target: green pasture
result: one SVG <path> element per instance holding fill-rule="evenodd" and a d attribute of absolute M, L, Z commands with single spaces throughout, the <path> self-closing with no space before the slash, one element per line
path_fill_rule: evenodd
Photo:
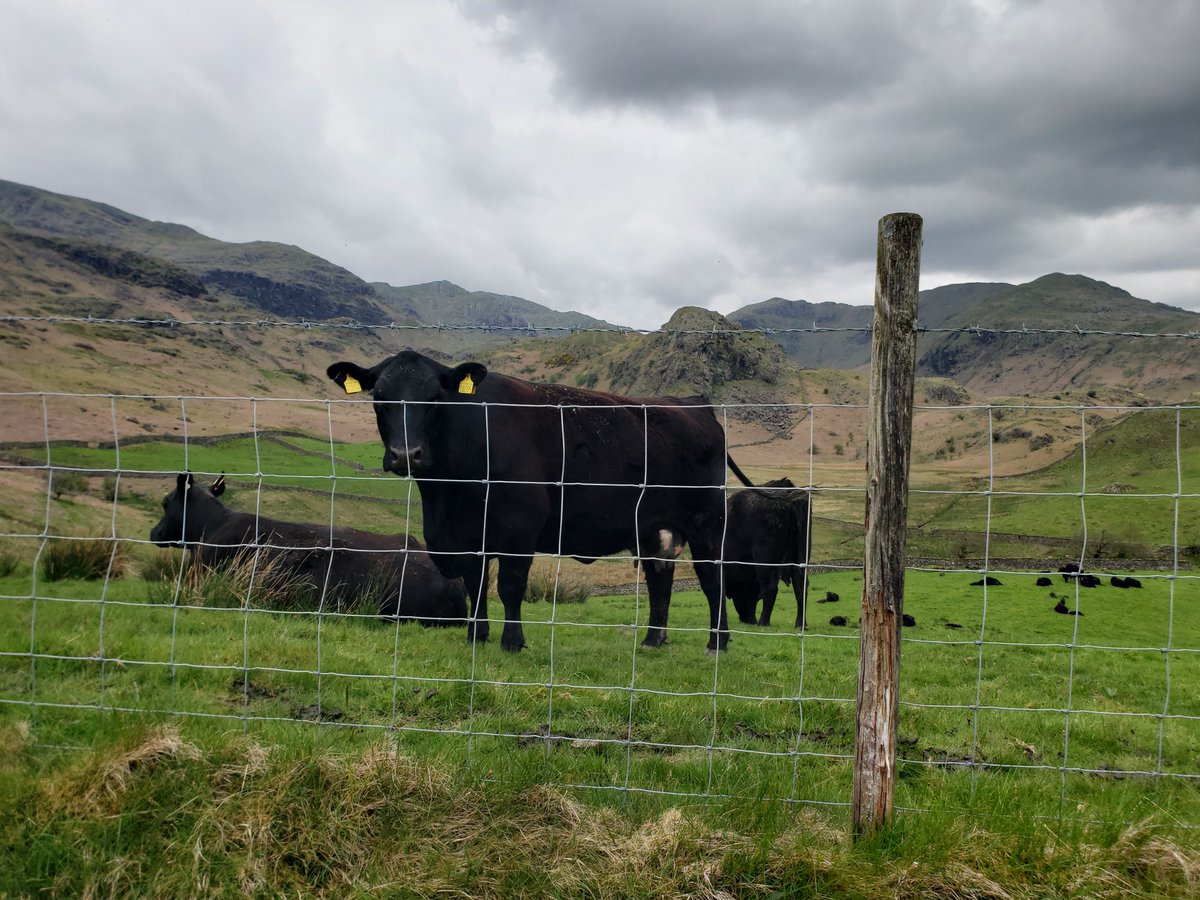
<path fill-rule="evenodd" d="M 42 745 L 80 748 L 147 721 L 178 720 L 187 733 L 218 735 L 245 731 L 274 742 L 312 731 L 335 743 L 393 738 L 402 753 L 443 765 L 476 767 L 499 779 L 529 775 L 612 802 L 633 793 L 778 799 L 835 806 L 849 802 L 861 576 L 850 572 L 813 575 L 808 632 L 792 631 L 790 601 L 782 599 L 771 628 L 737 625 L 728 653 L 707 655 L 707 605 L 696 591 L 677 593 L 672 604 L 670 641 L 659 650 L 640 647 L 648 610 L 645 596 L 594 597 L 580 605 L 526 604 L 527 649 L 517 656 L 501 651 L 497 642 L 469 647 L 461 629 L 426 629 L 355 616 L 233 608 L 177 607 L 149 602 L 142 579 L 37 583 L 20 568 L 0 581 L 0 722 L 25 723 Z M 905 607 L 918 623 L 904 631 L 897 804 L 914 810 L 968 807 L 983 784 L 1012 793 L 1014 813 L 1105 820 L 1116 814 L 1200 823 L 1200 790 L 1200 763 L 1200 584 L 1141 572 L 1142 589 L 1035 587 L 1033 575 L 1003 575 L 1002 586 L 970 587 L 968 574 L 910 572 Z M 1057 614 L 1053 592 L 1083 616 Z M 845 615 L 848 626 L 831 625 L 833 615 Z M 830 590 L 842 599 L 818 604 Z"/>
<path fill-rule="evenodd" d="M 1088 434 L 1086 458 L 1079 448 L 1041 470 L 991 479 L 982 474 L 965 478 L 921 467 L 914 469 L 909 522 L 909 553 L 939 557 L 1020 557 L 1110 559 L 1171 558 L 1176 545 L 1185 560 L 1200 554 L 1200 495 L 1200 481 L 1200 410 L 1140 410 Z M 234 507 L 278 518 L 308 521 L 329 521 L 375 531 L 420 530 L 420 502 L 410 482 L 379 470 L 379 442 L 346 443 L 315 437 L 265 433 L 257 438 L 241 437 L 191 444 L 162 440 L 126 444 L 119 448 L 55 446 L 7 451 L 9 457 L 27 464 L 90 472 L 97 492 L 102 478 L 119 468 L 121 502 L 155 515 L 160 495 L 171 487 L 173 474 L 186 469 L 211 477 L 224 471 L 231 486 L 227 499 Z M 814 559 L 838 559 L 861 554 L 862 491 L 830 486 L 815 497 Z M 69 496 L 57 509 L 63 534 L 88 533 L 89 516 L 106 526 L 95 510 L 72 510 Z M 0 512 L 11 501 L 0 498 Z"/>
<path fill-rule="evenodd" d="M 51 446 L 48 464 L 57 468 L 86 470 L 98 474 L 109 474 L 119 469 L 123 476 L 135 478 L 152 475 L 168 478 L 183 470 L 214 475 L 225 472 L 230 479 L 255 483 L 260 479 L 268 485 L 357 494 L 366 493 L 380 498 L 397 499 L 408 491 L 395 476 L 385 477 L 379 467 L 380 455 L 377 443 L 336 444 L 311 438 L 265 435 L 256 440 L 252 437 L 234 437 L 209 443 L 185 443 L 173 441 L 155 441 L 127 444 L 118 449 L 98 447 Z M 16 456 L 45 466 L 47 454 L 44 449 L 19 451 Z"/>
<path fill-rule="evenodd" d="M 1149 409 L 1132 412 L 1115 423 L 1087 432 L 1085 446 L 1078 447 L 1049 466 L 1031 472 L 988 479 L 985 472 L 968 479 L 914 473 L 914 492 L 910 502 L 910 528 L 916 523 L 933 528 L 1072 539 L 1076 557 L 1082 548 L 1087 557 L 1136 558 L 1154 555 L 1170 556 L 1169 548 L 1178 545 L 1184 556 L 1195 556 L 1200 546 L 1200 495 L 1200 456 L 1200 410 Z"/>

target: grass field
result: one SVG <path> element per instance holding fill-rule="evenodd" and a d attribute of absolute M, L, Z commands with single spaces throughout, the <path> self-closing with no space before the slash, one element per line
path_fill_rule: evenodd
<path fill-rule="evenodd" d="M 696 591 L 676 594 L 669 644 L 653 652 L 638 646 L 646 613 L 645 597 L 608 596 L 568 605 L 526 604 L 527 650 L 518 655 L 466 643 L 461 629 L 427 629 L 353 616 L 149 604 L 142 579 L 38 583 L 21 568 L 0 581 L 0 736 L 10 746 L 0 772 L 5 889 L 13 891 L 173 893 L 382 891 L 391 882 L 498 896 L 521 893 L 674 895 L 705 890 L 704 874 L 737 895 L 969 896 L 1034 896 L 1187 896 L 1197 883 L 1194 827 L 1200 824 L 1199 785 L 1200 741 L 1200 584 L 1142 574 L 1142 590 L 1037 588 L 1032 575 L 1004 576 L 1000 587 L 972 587 L 969 574 L 910 573 L 906 606 L 918 624 L 904 631 L 896 829 L 887 840 L 851 850 L 846 843 L 857 651 L 858 573 L 815 574 L 808 632 L 742 626 L 725 655 L 705 654 L 706 604 Z M 1054 614 L 1052 592 L 1079 604 L 1083 617 Z M 848 627 L 829 624 L 832 614 L 847 615 Z M 409 855 L 375 843 L 386 836 Z M 639 835 L 659 850 L 639 853 Z M 829 590 L 843 599 L 818 605 Z M 791 621 L 784 601 L 776 619 Z"/>
<path fill-rule="evenodd" d="M 420 534 L 420 499 L 407 481 L 378 475 L 378 442 L 333 442 L 285 434 L 189 444 L 152 440 L 121 447 L 116 503 L 103 494 L 117 452 L 101 447 L 51 447 L 52 466 L 91 472 L 85 490 L 47 500 L 45 469 L 4 469 L 0 516 L 11 537 L 0 548 L 0 696 L 0 798 L 0 839 L 12 858 L 0 868 L 0 893 L 177 893 L 385 892 L 394 879 L 418 878 L 423 893 L 611 895 L 1080 896 L 1187 896 L 1200 886 L 1200 583 L 1192 575 L 1200 509 L 1191 497 L 1200 448 L 1192 421 L 1169 410 L 1133 414 L 1089 442 L 1086 463 L 1077 451 L 1035 472 L 995 479 L 993 496 L 945 491 L 986 490 L 988 481 L 931 465 L 914 472 L 910 555 L 1035 557 L 1057 563 L 1099 550 L 1114 573 L 1126 557 L 1180 558 L 1181 568 L 1139 572 L 1142 590 L 1035 585 L 1036 572 L 998 573 L 1002 586 L 972 587 L 978 572 L 909 571 L 905 609 L 918 623 L 904 632 L 896 827 L 884 841 L 847 845 L 861 576 L 854 571 L 818 571 L 811 580 L 808 631 L 793 631 L 790 593 L 778 603 L 774 628 L 736 627 L 728 654 L 706 655 L 707 604 L 695 590 L 675 594 L 667 647 L 640 648 L 648 610 L 645 595 L 596 595 L 583 604 L 526 604 L 527 651 L 514 657 L 494 644 L 467 646 L 461 629 L 426 629 L 355 615 L 163 603 L 171 594 L 137 576 L 154 558 L 145 538 L 177 470 L 231 473 L 230 505 L 271 516 Z M 133 559 L 129 575 L 107 581 L 48 581 L 30 569 L 45 526 L 51 535 L 117 534 Z M 813 559 L 842 559 L 861 552 L 861 469 L 823 460 Z M 634 579 L 628 559 L 563 568 L 592 578 L 596 593 Z M 495 834 L 456 839 L 454 816 Z M 359 845 L 385 836 L 408 856 Z M 26 463 L 45 464 L 45 448 L 19 451 Z M 529 832 L 544 842 L 542 855 L 517 839 Z M 1058 598 L 1083 616 L 1054 613 Z"/>
<path fill-rule="evenodd" d="M 857 664 L 857 573 L 815 575 L 812 598 L 832 590 L 844 598 L 835 604 L 810 603 L 811 630 L 741 627 L 726 655 L 705 654 L 707 608 L 697 591 L 675 596 L 670 644 L 657 652 L 639 647 L 648 607 L 644 597 L 596 597 L 581 605 L 526 605 L 527 651 L 509 656 L 493 644 L 470 648 L 460 630 L 386 624 L 371 616 L 174 606 L 147 602 L 142 579 L 41 583 L 33 601 L 29 575 L 14 574 L 0 582 L 6 608 L 0 653 L 3 716 L 34 723 L 39 742 L 89 746 L 95 729 L 148 712 L 201 716 L 188 727 L 395 730 L 404 752 L 450 761 L 518 757 L 534 760 L 549 780 L 608 791 L 627 787 L 692 795 L 760 796 L 826 803 L 846 802 Z M 1010 575 L 985 598 L 968 574 L 910 573 L 906 607 L 918 623 L 905 631 L 900 743 L 905 761 L 899 801 L 913 807 L 941 805 L 951 784 L 968 791 L 979 778 L 1019 778 L 1036 787 L 1037 804 L 1047 816 L 1102 796 L 1114 778 L 1200 774 L 1200 697 L 1188 686 L 1200 683 L 1200 585 L 1142 574 L 1142 590 L 1037 588 L 1032 575 Z M 1157 804 L 1174 797 L 1191 807 L 1185 818 L 1200 823 L 1200 800 L 1190 780 L 1164 777 L 1146 781 Z M 1085 613 L 1079 617 L 1056 614 L 1054 592 Z M 830 625 L 834 612 L 848 616 L 849 627 Z M 785 601 L 775 619 L 790 623 Z"/>

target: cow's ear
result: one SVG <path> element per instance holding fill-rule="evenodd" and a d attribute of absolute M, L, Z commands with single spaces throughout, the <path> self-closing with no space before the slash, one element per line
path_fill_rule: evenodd
<path fill-rule="evenodd" d="M 225 475 L 222 473 L 212 485 L 211 490 L 212 494 L 216 497 L 218 497 L 225 491 Z"/>
<path fill-rule="evenodd" d="M 485 366 L 477 362 L 462 363 L 451 370 L 445 380 L 447 389 L 460 394 L 474 394 L 478 385 L 486 378 L 488 371 Z"/>
<path fill-rule="evenodd" d="M 194 483 L 192 474 L 186 472 L 184 473 L 180 473 L 177 477 L 177 491 L 183 493 Z"/>
<path fill-rule="evenodd" d="M 373 370 L 365 369 L 351 362 L 341 361 L 330 365 L 327 370 L 327 376 L 345 390 L 347 394 L 352 394 L 372 390 L 375 384 L 377 376 Z"/>

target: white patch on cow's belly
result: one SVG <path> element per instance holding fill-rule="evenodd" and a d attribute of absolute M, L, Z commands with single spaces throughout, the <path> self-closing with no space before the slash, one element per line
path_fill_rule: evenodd
<path fill-rule="evenodd" d="M 681 555 L 683 549 L 682 538 L 670 529 L 659 529 L 659 545 L 654 564 L 656 570 L 661 572 L 668 563 L 676 559 Z"/>

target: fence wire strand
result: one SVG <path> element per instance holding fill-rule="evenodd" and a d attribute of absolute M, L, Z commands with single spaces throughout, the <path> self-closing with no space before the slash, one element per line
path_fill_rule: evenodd
<path fill-rule="evenodd" d="M 647 566 L 681 567 L 666 548 L 636 546 L 606 562 L 632 571 L 620 617 L 602 622 L 566 601 L 565 492 L 609 483 L 568 479 L 568 405 L 556 405 L 561 471 L 545 486 L 559 492 L 558 533 L 546 608 L 526 603 L 525 626 L 545 627 L 546 668 L 528 662 L 528 677 L 514 676 L 475 640 L 460 648 L 462 668 L 438 670 L 423 649 L 427 635 L 401 625 L 411 557 L 404 553 L 395 597 L 396 620 L 371 632 L 378 614 L 335 603 L 334 552 L 371 553 L 338 545 L 341 515 L 382 482 L 376 476 L 341 465 L 340 415 L 368 413 L 364 400 L 0 391 L 0 403 L 39 403 L 41 441 L 0 445 L 0 479 L 40 478 L 44 495 L 40 531 L 35 516 L 6 528 L 0 538 L 35 545 L 26 590 L 0 590 L 7 623 L 27 604 L 28 642 L 6 636 L 0 662 L 28 668 L 28 686 L 0 692 L 0 707 L 22 708 L 45 746 L 76 746 L 52 715 L 123 714 L 229 721 L 245 732 L 258 725 L 286 723 L 384 733 L 396 741 L 424 736 L 463 739 L 465 764 L 473 764 L 484 740 L 536 746 L 551 767 L 566 754 L 601 756 L 594 783 L 567 769 L 560 783 L 571 789 L 701 799 L 738 796 L 743 782 L 729 772 L 731 760 L 779 762 L 784 773 L 777 799 L 793 804 L 845 806 L 849 788 L 823 792 L 807 777 L 809 764 L 845 765 L 854 755 L 835 739 L 842 715 L 854 706 L 852 683 L 831 667 L 858 637 L 814 628 L 816 572 L 852 578 L 862 565 L 832 557 L 807 560 L 802 572 L 809 591 L 805 622 L 794 632 L 723 623 L 735 643 L 728 656 L 714 652 L 700 678 L 670 680 L 671 668 L 695 664 L 696 645 L 711 629 L 676 614 L 665 651 L 644 649 L 638 629 L 660 626 L 648 597 Z M 1178 727 L 1200 742 L 1200 721 L 1184 680 L 1200 658 L 1194 634 L 1180 635 L 1178 619 L 1200 580 L 1183 562 L 1185 504 L 1200 497 L 1185 477 L 1184 416 L 1198 405 L 1131 407 L 1010 404 L 918 406 L 917 411 L 982 414 L 987 466 L 975 484 L 913 487 L 910 498 L 982 504 L 982 558 L 929 562 L 911 557 L 910 572 L 942 576 L 982 576 L 977 627 L 971 639 L 904 634 L 908 652 L 959 654 L 973 672 L 950 690 L 904 693 L 900 701 L 902 728 L 927 716 L 956 715 L 969 723 L 959 751 L 921 750 L 925 735 L 901 746 L 899 764 L 966 772 L 973 800 L 979 781 L 996 772 L 1038 773 L 1057 781 L 1060 815 L 1076 800 L 1073 779 L 1079 776 L 1199 782 L 1195 764 L 1177 761 Z M 173 480 L 180 472 L 139 466 L 138 437 L 121 434 L 119 404 L 147 400 L 176 403 L 182 473 L 205 474 L 197 409 L 211 403 L 231 411 L 248 403 L 253 469 L 233 460 L 223 477 L 253 493 L 254 536 L 248 585 L 237 607 L 220 609 L 193 597 L 180 564 L 159 604 L 137 599 L 121 587 L 120 559 L 127 549 L 147 550 L 151 541 L 122 527 L 126 501 L 144 479 Z M 1101 609 L 1078 576 L 1085 572 L 1111 578 L 1128 569 L 1088 556 L 1104 536 L 1092 513 L 1115 496 L 1088 479 L 1099 427 L 1088 419 L 1101 411 L 1121 416 L 1172 414 L 1173 489 L 1152 485 L 1123 497 L 1169 507 L 1170 554 L 1161 571 L 1138 566 L 1139 577 L 1166 595 L 1162 640 L 1097 640 L 1084 634 L 1083 616 Z M 1017 567 L 1005 559 L 1004 502 L 1078 502 L 1079 528 L 1069 638 L 1013 637 L 995 624 L 1007 600 L 988 579 L 1059 575 L 1052 562 Z M 275 490 L 297 486 L 328 501 L 324 544 L 306 549 L 327 554 L 315 610 L 261 607 L 269 553 L 295 547 L 263 533 Z M 1002 416 L 1032 410 L 1078 416 L 1079 489 L 1004 483 L 996 455 Z M 54 585 L 42 568 L 50 548 L 92 539 L 69 531 L 54 496 L 60 472 L 113 478 L 107 513 L 108 558 L 96 592 Z M 809 532 L 847 519 L 843 508 L 864 492 L 858 485 L 818 483 L 818 418 L 861 414 L 864 404 L 727 404 L 713 404 L 731 456 L 731 417 L 763 405 L 807 416 L 807 437 L 795 436 L 781 469 L 806 472 Z M 293 472 L 269 463 L 263 409 L 281 403 L 313 410 L 311 432 L 328 456 L 329 473 Z M 1161 660 L 1163 687 L 1150 708 L 1089 698 L 1094 653 L 1107 659 Z M 87 435 L 56 435 L 49 404 L 59 401 L 107 402 L 112 438 L 109 464 L 65 452 Z M 1005 702 L 988 673 L 1009 650 L 1051 666 L 1066 653 L 1062 685 L 1028 703 Z M 995 723 L 1004 715 L 1038 723 L 1062 721 L 1059 753 L 1025 751 L 1029 761 L 993 760 Z M 1091 722 L 1128 724 L 1153 735 L 1136 760 L 1101 764 L 1079 734 Z M 220 322 L 8 316 L 0 322 L 321 328 L 405 328 L 410 326 L 293 322 Z M 491 541 L 493 489 L 531 483 L 494 477 L 490 451 L 483 476 L 477 597 L 487 593 L 491 559 L 511 558 Z M 628 633 L 627 669 L 592 680 L 573 657 L 582 633 L 598 634 L 618 647 Z M 736 682 L 739 654 L 769 653 L 781 660 L 774 683 L 749 690 Z M 95 652 L 53 631 L 62 609 L 95 610 Z M 641 516 L 648 492 L 670 486 L 653 481 L 650 406 L 639 403 L 643 445 L 635 517 Z M 269 638 L 275 624 L 296 633 L 311 626 L 312 656 L 292 657 Z M 1163 335 L 1063 329 L 970 329 L 962 332 L 1195 338 L 1195 332 Z M 288 709 L 260 697 L 266 678 L 313 687 Z M 411 534 L 416 520 L 415 482 L 410 478 L 386 500 Z M 385 633 L 391 660 L 372 668 L 344 641 L 353 633 L 366 645 Z M 130 703 L 127 682 L 137 688 L 140 676 L 168 681 L 167 702 Z M 659 759 L 689 766 L 695 754 L 699 789 L 656 774 Z M 224 710 L 197 698 L 217 684 L 204 676 L 217 675 L 241 695 Z M 125 637 L 131 622 L 150 634 L 166 620 L 166 655 Z M 714 564 L 722 596 L 734 562 L 726 559 L 727 518 L 716 558 L 691 561 Z M 384 698 L 356 711 L 336 697 L 383 684 Z M 66 700 L 56 677 L 84 679 L 94 670 L 96 691 Z M 194 647 L 199 619 L 225 636 L 233 649 Z M 485 404 L 483 422 L 487 447 L 505 404 Z M 606 722 L 597 711 L 611 694 L 621 709 Z M 702 718 L 698 726 L 655 717 L 671 704 L 669 716 Z M 864 329 L 764 329 L 770 335 Z M 465 626 L 480 629 L 484 613 L 473 603 Z M 786 728 L 758 724 L 786 709 Z M 508 613 L 496 587 L 501 614 L 488 619 L 502 628 Z M 437 700 L 438 713 L 423 715 L 419 704 Z M 248 424 L 228 419 L 228 434 Z"/>

